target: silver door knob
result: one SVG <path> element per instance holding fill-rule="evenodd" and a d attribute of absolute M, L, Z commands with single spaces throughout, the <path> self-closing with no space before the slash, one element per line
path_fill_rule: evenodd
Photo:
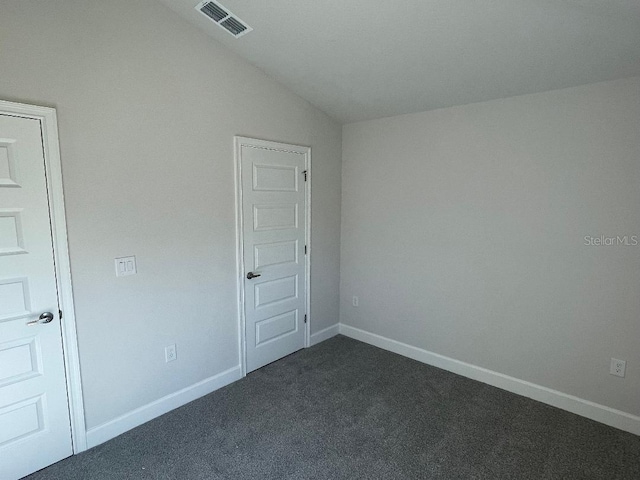
<path fill-rule="evenodd" d="M 45 324 L 49 323 L 53 320 L 54 316 L 53 313 L 49 312 L 45 312 L 40 315 L 38 319 L 27 323 L 27 325 Z"/>
<path fill-rule="evenodd" d="M 249 272 L 246 277 L 247 279 L 251 279 L 256 278 L 261 276 L 261 274 L 252 272 Z"/>

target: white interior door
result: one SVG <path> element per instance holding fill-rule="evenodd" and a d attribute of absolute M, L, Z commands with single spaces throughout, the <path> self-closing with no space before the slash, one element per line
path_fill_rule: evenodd
<path fill-rule="evenodd" d="M 43 134 L 39 119 L 0 114 L 0 479 L 18 478 L 44 467 L 72 454 L 72 446 L 57 292 L 43 148 Z"/>
<path fill-rule="evenodd" d="M 310 155 L 310 148 L 242 138 L 237 138 L 236 150 L 239 157 L 241 183 L 242 233 L 245 335 L 246 363 L 248 373 L 304 347 L 307 333 L 307 258 L 305 252 L 307 243 L 307 183 Z"/>

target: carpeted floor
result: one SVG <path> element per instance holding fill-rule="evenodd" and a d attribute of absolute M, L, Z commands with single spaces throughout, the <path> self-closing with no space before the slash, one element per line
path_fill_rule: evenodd
<path fill-rule="evenodd" d="M 141 426 L 91 450 L 58 463 L 27 478 L 36 479 L 352 479 L 640 479 L 640 438 L 534 401 L 414 361 L 339 335 L 311 349 L 303 350 L 250 374 L 244 379 Z"/>

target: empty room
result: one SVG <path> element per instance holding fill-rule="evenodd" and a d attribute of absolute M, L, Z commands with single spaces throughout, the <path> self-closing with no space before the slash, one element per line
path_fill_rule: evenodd
<path fill-rule="evenodd" d="M 246 479 L 640 479 L 640 0 L 322 0 L 1 0 L 0 5 L 0 480 Z"/>

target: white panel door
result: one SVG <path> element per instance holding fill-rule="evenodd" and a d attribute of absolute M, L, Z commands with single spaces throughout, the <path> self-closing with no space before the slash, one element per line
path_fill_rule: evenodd
<path fill-rule="evenodd" d="M 71 436 L 55 272 L 43 150 L 43 141 L 40 120 L 0 114 L 0 479 L 18 478 L 51 464 L 72 454 Z"/>
<path fill-rule="evenodd" d="M 237 139 L 240 168 L 242 199 L 243 237 L 245 342 L 247 371 L 252 371 L 305 347 L 306 325 L 306 271 L 305 244 L 307 228 L 306 199 L 306 180 L 310 154 L 310 148 L 249 139 Z"/>

